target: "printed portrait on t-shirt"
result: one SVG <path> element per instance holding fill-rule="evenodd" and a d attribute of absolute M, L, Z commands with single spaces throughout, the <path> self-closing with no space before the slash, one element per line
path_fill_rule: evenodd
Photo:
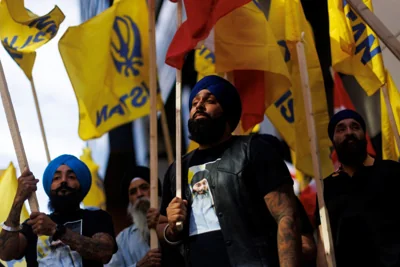
<path fill-rule="evenodd" d="M 82 259 L 80 255 L 75 251 L 71 250 L 69 246 L 64 244 L 59 240 L 53 241 L 51 237 L 47 237 L 45 243 L 50 244 L 49 249 L 44 253 L 39 253 L 44 250 L 40 250 L 40 242 L 38 242 L 38 247 L 37 251 L 38 255 L 37 261 L 38 259 L 39 266 L 82 266 Z M 78 220 L 76 221 L 68 222 L 64 223 L 65 227 L 78 234 L 82 235 L 82 220 Z"/>
<path fill-rule="evenodd" d="M 214 199 L 210 187 L 209 183 L 210 173 L 209 169 L 211 168 L 212 164 L 215 164 L 219 159 L 217 161 L 211 162 L 204 164 L 193 166 L 189 168 L 188 177 L 189 184 L 192 195 L 192 210 L 190 219 L 189 232 L 190 237 L 191 236 L 218 230 L 221 230 L 218 219 L 216 215 L 214 204 Z"/>

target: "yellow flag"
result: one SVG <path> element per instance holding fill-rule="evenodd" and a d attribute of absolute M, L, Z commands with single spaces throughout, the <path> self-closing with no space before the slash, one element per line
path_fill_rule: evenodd
<path fill-rule="evenodd" d="M 292 77 L 292 81 L 293 85 L 291 89 L 286 90 L 276 102 L 267 110 L 266 114 L 288 144 L 291 149 L 295 151 L 296 155 L 296 168 L 308 175 L 313 176 L 312 160 L 311 155 L 309 139 L 307 132 L 307 127 L 302 89 L 296 49 L 296 43 L 302 40 L 301 36 L 304 31 L 304 36 L 305 50 L 307 62 L 313 109 L 320 153 L 320 158 L 323 178 L 327 176 L 333 171 L 332 163 L 329 157 L 331 143 L 328 136 L 327 131 L 329 119 L 323 79 L 319 61 L 314 42 L 312 29 L 306 19 L 301 5 L 300 0 L 273 0 L 271 4 L 269 18 L 273 31 L 281 48 L 282 53 Z"/>
<path fill-rule="evenodd" d="M 400 161 L 400 154 L 398 150 L 394 135 L 395 134 L 392 129 L 389 118 L 388 113 L 387 107 L 384 98 L 382 90 L 381 93 L 381 119 L 382 141 L 382 155 L 383 159 L 388 159 L 396 161 Z M 397 128 L 400 130 L 400 94 L 396 87 L 391 75 L 387 71 L 387 85 L 390 102 L 392 110 L 393 111 Z"/>
<path fill-rule="evenodd" d="M 16 192 L 17 192 L 18 182 L 16 175 L 16 169 L 11 162 L 6 170 L 0 170 L 0 194 L 1 198 L 0 213 L 0 221 L 2 222 L 6 221 L 12 206 Z M 20 260 L 16 260 L 5 262 L 0 260 L 0 263 L 6 266 L 21 267 L 27 265 L 24 258 Z M 21 212 L 20 221 L 21 223 L 30 217 L 24 204 Z"/>
<path fill-rule="evenodd" d="M 99 137 L 114 128 L 148 114 L 150 106 L 149 99 L 149 56 L 148 13 L 146 0 L 122 0 L 116 2 L 109 8 L 95 17 L 78 26 L 69 28 L 59 42 L 59 49 L 77 98 L 79 109 L 79 135 L 81 139 L 86 140 Z"/>
<path fill-rule="evenodd" d="M 280 48 L 269 23 L 266 19 L 264 14 L 258 6 L 258 1 L 251 1 L 251 2 L 233 11 L 219 20 L 215 26 L 214 41 L 216 59 L 215 62 L 215 69 L 217 73 L 225 73 L 234 70 L 252 70 L 265 71 L 264 90 L 270 93 L 264 97 L 266 108 L 280 97 L 279 96 L 291 86 L 290 74 L 280 53 Z M 247 77 L 237 77 L 235 74 L 235 82 L 239 78 L 245 79 Z"/>
<path fill-rule="evenodd" d="M 361 86 L 369 96 L 375 93 L 385 82 L 385 74 L 382 56 L 382 52 L 379 43 L 378 38 L 372 30 L 362 19 L 359 15 L 352 10 L 346 0 L 328 0 L 331 49 L 332 61 L 332 65 L 335 71 L 354 76 Z M 363 0 L 366 6 L 372 11 L 372 0 Z"/>
<path fill-rule="evenodd" d="M 197 80 L 198 81 L 202 79 L 204 77 L 210 75 L 217 75 L 223 77 L 224 77 L 224 73 L 216 73 L 215 68 L 215 53 L 208 48 L 204 45 L 199 49 L 195 49 L 195 56 L 194 67 L 197 73 L 198 73 Z"/>
<path fill-rule="evenodd" d="M 12 206 L 16 192 L 17 192 L 18 182 L 16 175 L 16 170 L 12 163 L 10 163 L 7 169 L 3 170 L 0 176 L 0 194 L 2 202 L 0 206 L 0 221 L 2 222 L 6 221 L 7 218 Z M 22 222 L 29 218 L 28 211 L 24 205 L 21 214 L 20 221 Z"/>
<path fill-rule="evenodd" d="M 88 167 L 91 173 L 92 177 L 92 182 L 90 190 L 84 199 L 83 203 L 86 208 L 99 208 L 105 210 L 106 208 L 106 201 L 104 189 L 103 185 L 103 181 L 98 177 L 98 172 L 99 166 L 93 161 L 90 148 L 84 148 L 82 156 L 80 158 Z"/>
<path fill-rule="evenodd" d="M 57 6 L 50 12 L 43 16 L 39 16 L 25 9 L 23 0 L 2 0 L 0 3 L 0 35 L 3 46 L 9 54 L 24 72 L 28 79 L 32 80 L 32 71 L 36 55 L 36 49 L 40 47 L 52 39 L 56 34 L 61 24 L 65 17 L 61 10 Z"/>

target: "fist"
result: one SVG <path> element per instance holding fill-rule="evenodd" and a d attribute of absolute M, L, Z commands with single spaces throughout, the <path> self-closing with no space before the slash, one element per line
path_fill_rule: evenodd
<path fill-rule="evenodd" d="M 161 266 L 161 254 L 159 249 L 157 248 L 158 249 L 153 249 L 151 250 L 138 262 L 137 267 L 146 267 Z"/>
<path fill-rule="evenodd" d="M 173 232 L 178 232 L 176 225 L 177 222 L 183 222 L 186 220 L 187 214 L 187 201 L 177 197 L 175 197 L 170 203 L 167 208 L 167 215 L 169 226 Z"/>
<path fill-rule="evenodd" d="M 150 208 L 147 213 L 147 220 L 148 228 L 151 229 L 156 229 L 156 227 L 158 223 L 160 215 L 159 211 L 157 209 L 151 208 Z"/>
<path fill-rule="evenodd" d="M 31 194 L 37 190 L 37 183 L 40 181 L 34 177 L 33 173 L 28 170 L 30 169 L 25 168 L 21 175 L 18 179 L 18 186 L 16 195 L 16 199 L 19 201 L 23 202 L 30 197 Z"/>
<path fill-rule="evenodd" d="M 30 216 L 30 220 L 28 220 L 27 224 L 32 226 L 32 229 L 35 234 L 39 236 L 43 235 L 48 236 L 52 236 L 55 234 L 56 230 L 57 224 L 49 218 L 46 214 L 38 212 L 33 212 Z"/>

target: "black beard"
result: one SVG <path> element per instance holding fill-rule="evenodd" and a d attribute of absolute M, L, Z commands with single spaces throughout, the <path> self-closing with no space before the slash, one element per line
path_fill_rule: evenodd
<path fill-rule="evenodd" d="M 66 183 L 62 183 L 60 187 L 55 190 L 52 190 L 50 196 L 50 200 L 48 206 L 51 211 L 59 213 L 68 213 L 73 212 L 79 209 L 80 202 L 83 200 L 82 193 L 80 189 L 81 188 L 76 189 L 69 187 L 68 187 Z M 70 193 L 67 195 L 59 195 L 59 192 L 64 189 L 69 191 Z"/>
<path fill-rule="evenodd" d="M 335 144 L 335 148 L 338 156 L 339 162 L 345 165 L 355 167 L 361 166 L 365 160 L 367 156 L 367 141 L 365 137 L 363 139 L 359 139 L 354 135 L 350 135 L 343 141 L 339 144 Z M 349 143 L 350 140 L 353 140 L 353 142 Z"/>
<path fill-rule="evenodd" d="M 201 145 L 208 145 L 216 143 L 221 140 L 226 130 L 226 123 L 227 121 L 224 115 L 222 115 L 216 118 L 211 118 L 207 113 L 199 112 L 200 113 L 208 118 L 203 118 L 195 120 L 196 119 L 189 119 L 188 124 L 188 129 L 190 134 L 189 139 L 194 141 Z"/>

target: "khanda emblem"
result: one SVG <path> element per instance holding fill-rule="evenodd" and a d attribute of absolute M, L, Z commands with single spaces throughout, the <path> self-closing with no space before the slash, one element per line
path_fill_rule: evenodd
<path fill-rule="evenodd" d="M 141 47 L 141 41 L 139 28 L 137 26 L 129 16 L 126 15 L 122 17 L 118 16 L 114 19 L 113 30 L 113 35 L 111 43 L 111 53 L 115 66 L 117 70 L 120 74 L 123 73 L 127 77 L 132 75 L 137 76 L 140 74 L 139 67 L 143 66 L 143 59 Z"/>

